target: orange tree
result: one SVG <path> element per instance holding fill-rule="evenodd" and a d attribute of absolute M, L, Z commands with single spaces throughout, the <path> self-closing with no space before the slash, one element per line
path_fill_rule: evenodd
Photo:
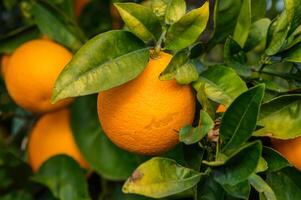
<path fill-rule="evenodd" d="M 150 0 L 138 3 L 106 0 L 75 1 L 69 0 L 3 0 L 0 4 L 0 20 L 4 27 L 0 31 L 1 75 L 0 92 L 0 199 L 10 200 L 21 199 L 48 199 L 77 200 L 100 199 L 116 200 L 179 199 L 209 200 L 238 199 L 301 200 L 301 95 L 300 90 L 301 78 L 301 5 L 299 0 L 266 1 L 262 0 L 225 0 L 203 1 L 165 0 Z"/>

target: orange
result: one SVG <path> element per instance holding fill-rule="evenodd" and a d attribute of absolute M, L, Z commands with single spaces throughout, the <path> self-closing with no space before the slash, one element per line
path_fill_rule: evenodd
<path fill-rule="evenodd" d="M 6 54 L 5 53 L 2 57 L 1 64 L 1 72 L 3 78 L 5 75 L 6 70 L 9 62 L 10 56 Z"/>
<path fill-rule="evenodd" d="M 89 4 L 90 0 L 75 0 L 75 14 L 77 17 L 80 16 L 81 13 L 84 8 L 87 4 L 88 2 Z"/>
<path fill-rule="evenodd" d="M 72 54 L 64 47 L 48 39 L 38 39 L 36 40 L 32 40 L 23 44 L 15 50 L 10 59 L 5 74 L 5 80 L 8 91 L 13 100 L 20 106 L 29 111 L 34 112 L 45 112 L 52 111 L 65 106 L 71 101 L 69 100 L 61 101 L 55 104 L 51 104 L 51 96 L 55 81 L 64 67 L 72 58 Z"/>
<path fill-rule="evenodd" d="M 224 113 L 226 111 L 226 107 L 224 105 L 220 104 L 217 109 L 216 112 L 217 113 Z"/>
<path fill-rule="evenodd" d="M 299 137 L 292 139 L 288 140 L 272 139 L 272 144 L 273 148 L 279 152 L 292 164 L 297 168 L 300 170 L 301 170 L 301 137 Z"/>
<path fill-rule="evenodd" d="M 161 72 L 166 68 L 172 57 L 170 54 L 161 52 L 158 59 L 151 59 L 144 71 L 135 79 L 118 87 L 99 93 L 98 100 L 98 111 L 100 122 L 104 131 L 111 140 L 119 147 L 131 152 L 147 155 L 153 155 L 160 154 L 167 151 L 173 147 L 178 143 L 178 130 L 185 125 L 191 124 L 193 120 L 195 111 L 195 96 L 190 86 L 186 85 L 179 85 L 175 80 L 165 81 L 160 81 L 158 78 Z"/>
<path fill-rule="evenodd" d="M 88 168 L 88 165 L 84 159 L 75 143 L 74 139 L 70 125 L 70 115 L 68 109 L 64 109 L 59 111 L 49 113 L 44 115 L 40 118 L 38 120 L 34 126 L 31 133 L 29 137 L 28 146 L 28 154 L 29 162 L 33 170 L 37 171 L 44 162 L 51 157 L 60 154 L 64 154 L 68 155 L 78 162 L 82 168 Z"/>

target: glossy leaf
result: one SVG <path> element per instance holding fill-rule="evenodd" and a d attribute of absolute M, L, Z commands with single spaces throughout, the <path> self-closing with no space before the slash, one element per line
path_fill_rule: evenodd
<path fill-rule="evenodd" d="M 193 10 L 186 14 L 177 22 L 170 26 L 168 30 L 166 35 L 165 48 L 169 50 L 180 50 L 187 47 L 196 41 L 200 35 L 204 30 L 206 28 L 207 22 L 209 18 L 209 3 L 205 2 L 203 6 L 199 8 Z"/>
<path fill-rule="evenodd" d="M 214 12 L 214 28 L 212 36 L 209 42 L 209 47 L 210 49 L 214 47 L 217 44 L 221 42 L 230 35 L 232 34 L 236 25 L 237 19 L 240 12 L 241 4 L 242 0 L 226 0 L 228 1 L 221 0 L 217 0 L 215 1 Z"/>
<path fill-rule="evenodd" d="M 56 198 L 63 200 L 71 200 L 69 199 L 78 200 L 87 200 L 91 199 L 89 196 L 87 183 L 86 183 L 84 171 L 80 167 L 77 162 L 70 157 L 63 155 L 58 155 L 53 157 L 52 157 L 45 162 L 41 167 L 39 171 L 32 179 L 32 180 L 48 187 Z"/>
<path fill-rule="evenodd" d="M 265 42 L 267 36 L 267 32 L 271 22 L 271 20 L 267 18 L 263 18 L 255 22 L 251 25 L 250 32 L 247 40 L 244 46 L 244 50 L 248 51 L 254 48 L 258 45 L 263 41 Z"/>
<path fill-rule="evenodd" d="M 31 10 L 34 20 L 41 32 L 49 37 L 54 40 L 68 47 L 74 51 L 78 50 L 82 46 L 86 39 L 78 26 L 72 20 L 68 18 L 62 13 L 58 10 L 53 7 L 49 2 L 43 1 L 33 2 Z"/>
<path fill-rule="evenodd" d="M 159 21 L 157 18 L 150 9 L 141 5 L 133 3 L 115 3 L 114 5 L 118 10 L 128 29 L 133 33 L 140 38 L 145 41 L 148 41 L 154 39 L 158 39 L 160 36 L 161 30 L 161 26 Z"/>
<path fill-rule="evenodd" d="M 282 56 L 284 60 L 290 62 L 294 62 L 301 63 L 301 44 L 297 44 L 297 45 L 290 49 L 286 52 L 283 53 Z"/>
<path fill-rule="evenodd" d="M 130 176 L 132 172 L 144 159 L 142 156 L 139 156 L 122 150 L 113 144 L 106 136 L 100 126 L 97 114 L 97 97 L 93 95 L 92 96 L 80 97 L 73 103 L 71 113 L 71 124 L 73 131 L 75 140 L 79 148 L 87 161 L 93 170 L 94 170 L 103 177 L 110 180 L 126 180 Z"/>
<path fill-rule="evenodd" d="M 262 157 L 260 157 L 257 167 L 255 172 L 257 173 L 266 171 L 268 168 L 268 164 L 266 160 Z"/>
<path fill-rule="evenodd" d="M 193 127 L 189 125 L 186 126 L 180 129 L 179 136 L 179 140 L 184 143 L 188 145 L 195 143 L 199 141 L 208 134 L 210 130 L 212 130 L 214 127 L 214 122 L 208 114 L 208 113 L 202 110 L 200 112 L 200 121 L 198 126 L 197 127 Z"/>
<path fill-rule="evenodd" d="M 66 66 L 59 76 L 56 82 L 53 93 L 52 100 L 54 102 L 64 98 L 86 95 L 109 89 L 120 85 L 133 79 L 141 73 L 146 66 L 149 59 L 149 50 L 145 46 L 143 42 L 129 32 L 125 31 L 110 31 L 96 36 L 90 40 L 74 55 L 72 60 Z"/>
<path fill-rule="evenodd" d="M 242 148 L 237 151 L 239 152 L 234 153 L 233 156 L 228 159 L 225 163 L 225 164 L 220 166 L 214 167 L 213 175 L 214 179 L 222 185 L 228 185 L 233 186 L 239 183 L 244 181 L 256 170 L 260 157 L 262 149 L 261 142 L 257 141 L 246 145 Z"/>
<path fill-rule="evenodd" d="M 248 67 L 246 63 L 246 57 L 245 53 L 238 43 L 237 44 L 230 36 L 226 41 L 225 45 L 224 46 L 224 60 L 226 65 L 234 69 L 239 75 L 247 77 L 251 75 L 251 71 Z"/>
<path fill-rule="evenodd" d="M 251 26 L 251 0 L 243 0 L 239 16 L 238 17 L 236 26 L 234 31 L 233 38 L 241 47 L 244 47 L 244 45 L 248 38 L 249 33 Z"/>
<path fill-rule="evenodd" d="M 248 181 L 243 181 L 233 186 L 225 184 L 226 185 L 223 185 L 224 190 L 231 196 L 236 198 L 243 199 L 249 199 L 249 196 L 251 188 L 250 183 L 249 185 Z"/>
<path fill-rule="evenodd" d="M 247 91 L 247 87 L 244 81 L 238 76 L 234 70 L 228 67 L 222 66 L 213 66 L 208 69 L 201 74 L 199 79 L 192 85 L 198 91 L 201 85 L 204 85 L 204 89 L 207 97 L 214 101 L 224 105 L 227 107 L 232 103 L 234 99 L 238 97 L 243 92 Z"/>
<path fill-rule="evenodd" d="M 267 182 L 274 192 L 277 198 L 277 200 L 296 200 L 301 199 L 301 184 L 300 186 L 301 178 L 301 172 L 296 169 L 289 167 L 282 169 L 281 171 L 269 173 L 267 175 Z"/>
<path fill-rule="evenodd" d="M 35 26 L 26 26 L 15 30 L 2 37 L 0 37 L 0 53 L 3 53 L 10 54 L 18 47 L 25 42 L 36 38 L 40 36 L 40 32 L 38 30 Z"/>
<path fill-rule="evenodd" d="M 223 188 L 215 181 L 214 180 L 212 176 L 204 176 L 197 185 L 197 189 L 195 197 L 196 200 L 219 200 L 224 199 L 225 193 Z"/>
<path fill-rule="evenodd" d="M 273 172 L 281 170 L 281 169 L 286 167 L 291 166 L 286 159 L 279 154 L 279 153 L 271 148 L 267 147 L 264 147 L 263 150 L 263 156 L 267 162 L 268 166 L 268 170 L 269 172 Z"/>
<path fill-rule="evenodd" d="M 264 85 L 258 85 L 237 97 L 234 101 L 229 107 L 223 116 L 220 128 L 220 138 L 222 142 L 222 152 L 228 154 L 234 151 L 251 137 L 252 133 L 255 129 L 257 120 L 259 114 L 259 110 L 264 93 L 264 89 L 265 89 Z"/>
<path fill-rule="evenodd" d="M 294 31 L 301 23 L 300 13 L 301 11 L 301 4 L 299 0 L 284 0 L 285 6 L 285 10 L 286 10 L 288 22 L 290 23 L 290 33 Z"/>
<path fill-rule="evenodd" d="M 260 193 L 263 193 L 265 197 L 266 200 L 277 200 L 276 196 L 274 192 L 268 184 L 259 176 L 255 174 L 252 174 L 248 179 L 249 183 Z"/>
<path fill-rule="evenodd" d="M 189 84 L 192 82 L 197 80 L 199 75 L 197 70 L 193 62 L 189 57 L 190 53 L 187 49 L 184 50 L 179 52 L 175 55 L 174 55 L 172 59 L 168 65 L 162 73 L 160 74 L 159 79 L 162 80 L 170 80 L 174 78 L 176 79 L 178 83 L 183 84 Z"/>
<path fill-rule="evenodd" d="M 151 197 L 156 198 L 160 198 L 164 197 L 184 191 L 196 185 L 201 178 L 202 174 L 196 171 L 183 167 L 179 165 L 174 161 L 166 158 L 155 157 L 142 164 L 135 170 L 130 178 L 126 182 L 123 187 L 123 192 L 128 193 L 133 193 Z"/>
<path fill-rule="evenodd" d="M 301 95 L 297 94 L 292 95 L 284 95 L 273 99 L 265 103 L 261 106 L 261 110 L 259 118 L 258 125 L 262 126 L 262 129 L 258 130 L 253 134 L 256 136 L 267 136 L 282 139 L 289 139 L 301 136 L 301 126 L 300 122 L 301 118 Z"/>

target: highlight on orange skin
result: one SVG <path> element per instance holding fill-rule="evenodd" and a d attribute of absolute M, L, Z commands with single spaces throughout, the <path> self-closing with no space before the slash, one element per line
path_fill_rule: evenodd
<path fill-rule="evenodd" d="M 1 62 L 1 74 L 4 79 L 5 75 L 9 61 L 10 57 L 10 55 L 6 54 L 5 53 L 2 57 Z"/>
<path fill-rule="evenodd" d="M 271 139 L 272 145 L 272 147 L 280 153 L 293 165 L 300 170 L 301 170 L 301 137 L 297 137 L 297 138 L 286 140 L 275 139 Z"/>
<path fill-rule="evenodd" d="M 88 164 L 83 157 L 80 152 L 75 142 L 71 128 L 70 123 L 70 114 L 68 109 L 64 109 L 59 111 L 46 114 L 39 118 L 34 126 L 30 134 L 28 144 L 28 154 L 29 162 L 34 172 L 38 171 L 41 165 L 47 160 L 51 157 L 56 155 L 63 154 L 67 155 L 71 157 L 78 162 L 81 167 L 88 169 Z"/>
<path fill-rule="evenodd" d="M 222 113 L 226 111 L 226 107 L 224 105 L 220 104 L 217 109 L 216 112 L 217 113 Z"/>
<path fill-rule="evenodd" d="M 82 11 L 87 4 L 88 2 L 89 4 L 90 0 L 75 0 L 74 9 L 75 7 L 75 14 L 78 18 L 79 17 Z"/>

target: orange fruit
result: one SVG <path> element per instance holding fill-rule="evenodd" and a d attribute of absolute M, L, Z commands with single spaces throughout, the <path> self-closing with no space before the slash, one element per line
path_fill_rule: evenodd
<path fill-rule="evenodd" d="M 271 140 L 272 144 L 272 147 L 280 153 L 292 164 L 297 168 L 300 170 L 301 170 L 301 137 L 298 137 L 293 139 L 287 140 L 273 139 Z"/>
<path fill-rule="evenodd" d="M 80 166 L 84 168 L 88 168 L 88 165 L 84 159 L 75 143 L 73 135 L 70 124 L 70 115 L 68 109 L 64 109 L 59 111 L 49 113 L 44 115 L 38 119 L 31 132 L 29 137 L 28 146 L 28 154 L 29 162 L 31 166 L 34 171 L 38 171 L 41 165 L 48 159 L 53 156 L 60 154 L 65 154 L 71 157 L 78 162 Z"/>
<path fill-rule="evenodd" d="M 29 111 L 34 112 L 43 112 L 52 111 L 65 106 L 71 101 L 69 100 L 61 101 L 55 104 L 51 104 L 51 96 L 55 81 L 64 67 L 72 58 L 72 54 L 64 47 L 48 39 L 38 39 L 36 40 L 32 40 L 23 44 L 17 48 L 10 58 L 5 74 L 5 80 L 8 91 L 13 100 L 20 106 Z"/>
<path fill-rule="evenodd" d="M 75 6 L 74 4 L 75 10 L 75 14 L 77 17 L 80 16 L 81 13 L 84 8 L 87 4 L 88 2 L 89 4 L 90 0 L 75 0 Z"/>
<path fill-rule="evenodd" d="M 7 67 L 9 62 L 10 56 L 6 54 L 5 53 L 2 57 L 1 64 L 1 73 L 3 78 L 4 78 Z"/>
<path fill-rule="evenodd" d="M 195 96 L 190 86 L 186 85 L 179 85 L 175 80 L 165 81 L 160 81 L 158 78 L 161 72 L 166 68 L 172 57 L 170 54 L 161 52 L 158 59 L 151 59 L 144 71 L 137 78 L 122 85 L 100 93 L 98 97 L 98 111 L 100 122 L 104 131 L 114 144 L 130 152 L 147 155 L 153 155 L 160 154 L 167 151 L 173 147 L 178 143 L 178 130 L 185 125 L 192 123 L 195 111 Z"/>

